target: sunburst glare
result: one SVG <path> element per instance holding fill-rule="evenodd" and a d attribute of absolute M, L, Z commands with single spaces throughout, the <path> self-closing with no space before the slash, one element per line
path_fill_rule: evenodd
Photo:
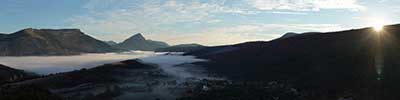
<path fill-rule="evenodd" d="M 384 28 L 385 24 L 385 20 L 381 18 L 375 18 L 373 19 L 372 19 L 370 24 L 374 30 L 375 31 L 378 33 L 380 33 L 380 30 L 381 32 Z"/>
<path fill-rule="evenodd" d="M 373 26 L 373 29 L 378 32 L 382 31 L 384 26 L 383 24 L 377 24 Z"/>

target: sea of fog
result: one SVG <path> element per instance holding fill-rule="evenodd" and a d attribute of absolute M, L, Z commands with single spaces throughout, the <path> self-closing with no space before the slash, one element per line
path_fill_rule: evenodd
<path fill-rule="evenodd" d="M 222 79 L 210 76 L 209 76 L 206 70 L 201 66 L 195 65 L 190 63 L 207 61 L 209 60 L 200 59 L 193 56 L 184 56 L 179 53 L 164 53 L 146 52 L 132 51 L 134 52 L 116 53 L 94 54 L 87 54 L 71 56 L 35 56 L 13 57 L 0 57 L 0 64 L 7 65 L 11 67 L 28 71 L 44 75 L 54 73 L 66 72 L 70 71 L 77 70 L 84 68 L 92 68 L 103 64 L 116 62 L 125 60 L 134 59 L 138 59 L 143 63 L 151 64 L 156 65 L 171 77 L 163 81 L 167 82 L 173 80 L 178 83 L 175 86 L 171 85 L 160 84 L 153 87 L 151 92 L 133 92 L 125 91 L 124 95 L 119 96 L 118 98 L 124 100 L 137 99 L 141 99 L 145 100 L 151 98 L 158 97 L 175 99 L 177 95 L 185 90 L 179 86 L 185 86 L 180 84 L 184 84 L 192 82 L 198 82 L 195 80 L 210 79 Z M 120 85 L 136 85 L 138 84 L 129 82 L 127 83 L 123 83 Z M 153 79 L 157 81 L 157 78 Z"/>
<path fill-rule="evenodd" d="M 153 52 L 137 51 L 131 51 L 133 52 L 115 53 L 93 54 L 86 54 L 70 56 L 33 56 L 11 57 L 0 57 L 0 64 L 3 64 L 14 68 L 21 69 L 27 71 L 45 75 L 47 74 L 54 73 L 64 72 L 76 70 L 84 68 L 90 68 L 98 66 L 103 64 L 121 61 L 131 59 L 154 56 L 159 55 L 159 54 Z"/>
<path fill-rule="evenodd" d="M 206 70 L 204 70 L 199 66 L 193 65 L 190 63 L 199 62 L 203 62 L 208 60 L 200 59 L 199 59 L 194 56 L 186 56 L 171 54 L 173 55 L 161 55 L 148 57 L 138 58 L 145 63 L 155 64 L 159 66 L 163 71 L 179 79 L 196 78 L 207 78 L 207 76 L 202 74 Z"/>

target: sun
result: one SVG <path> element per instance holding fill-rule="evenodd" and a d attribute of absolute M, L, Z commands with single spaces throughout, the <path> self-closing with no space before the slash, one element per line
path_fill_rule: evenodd
<path fill-rule="evenodd" d="M 377 25 L 373 25 L 373 29 L 378 32 L 382 31 L 384 26 L 383 24 L 375 24 Z"/>
<path fill-rule="evenodd" d="M 384 30 L 385 23 L 384 19 L 379 18 L 375 18 L 375 19 L 370 20 L 370 23 L 372 27 L 376 32 L 380 32 L 380 31 Z"/>

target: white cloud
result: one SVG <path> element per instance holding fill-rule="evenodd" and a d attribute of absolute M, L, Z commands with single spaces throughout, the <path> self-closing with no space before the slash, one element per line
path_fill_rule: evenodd
<path fill-rule="evenodd" d="M 379 3 L 383 3 L 387 1 L 388 0 L 378 0 Z"/>
<path fill-rule="evenodd" d="M 97 0 L 91 0 L 93 1 L 88 3 L 85 7 L 92 11 L 92 13 L 85 15 L 75 17 L 69 20 L 73 26 L 79 27 L 92 32 L 115 33 L 134 31 L 143 31 L 151 29 L 151 30 L 161 24 L 170 24 L 182 22 L 196 22 L 200 21 L 209 22 L 219 22 L 215 19 L 209 18 L 207 17 L 212 16 L 211 13 L 222 12 L 235 12 L 231 11 L 225 10 L 217 4 L 213 4 L 196 2 L 183 3 L 179 3 L 174 0 L 164 2 L 156 0 L 150 1 L 140 5 L 136 5 L 132 7 L 128 7 L 116 9 L 107 10 L 103 11 L 97 11 L 96 7 L 100 6 L 100 8 L 104 8 L 104 4 L 97 4 L 100 2 L 93 2 Z M 112 2 L 107 2 L 109 6 Z M 108 0 L 113 1 L 115 0 Z"/>
<path fill-rule="evenodd" d="M 237 43 L 246 41 L 265 40 L 270 40 L 279 36 L 289 31 L 299 32 L 312 31 L 329 31 L 342 29 L 339 25 L 331 24 L 264 24 L 262 23 L 248 24 L 252 22 L 245 24 L 239 24 L 235 26 L 230 25 L 222 26 L 209 27 L 208 24 L 212 25 L 217 24 L 226 24 L 222 22 L 235 21 L 231 19 L 227 20 L 216 17 L 222 14 L 235 14 L 244 15 L 241 17 L 246 17 L 246 15 L 264 13 L 282 14 L 301 15 L 306 15 L 308 13 L 292 11 L 266 11 L 233 6 L 226 6 L 224 0 L 216 0 L 212 2 L 188 1 L 181 1 L 171 0 L 167 1 L 159 0 L 154 0 L 144 1 L 139 4 L 124 2 L 124 7 L 120 7 L 100 10 L 96 7 L 105 8 L 110 8 L 105 6 L 116 4 L 114 5 L 121 5 L 121 2 L 115 2 L 115 0 L 108 0 L 107 4 L 96 4 L 100 2 L 92 2 L 84 7 L 92 11 L 89 14 L 75 17 L 70 20 L 71 24 L 76 27 L 81 28 L 84 32 L 99 34 L 95 36 L 105 40 L 112 40 L 121 41 L 135 33 L 142 32 L 147 37 L 154 40 L 160 40 L 165 41 L 171 44 L 190 43 L 199 43 L 207 45 L 217 45 Z M 195 24 L 206 24 L 207 27 L 197 27 L 197 31 L 192 28 L 186 29 L 184 25 L 196 28 Z M 322 9 L 322 7 L 317 7 L 318 9 Z M 323 3 L 321 5 L 328 5 Z"/>
<path fill-rule="evenodd" d="M 364 10 L 367 8 L 357 3 L 357 0 L 249 0 L 252 5 L 257 8 L 261 10 L 282 10 L 301 11 L 319 11 L 322 9 L 345 9 L 353 11 L 357 11 Z"/>
<path fill-rule="evenodd" d="M 207 23 L 218 23 L 223 21 L 218 19 L 214 19 L 212 20 L 208 20 Z"/>
<path fill-rule="evenodd" d="M 160 25 L 168 25 L 180 23 L 217 23 L 223 20 L 215 19 L 213 18 L 214 14 L 219 13 L 231 13 L 246 14 L 239 9 L 232 9 L 225 7 L 221 6 L 222 1 L 215 3 L 205 3 L 198 1 L 189 2 L 185 2 L 173 0 L 166 1 L 160 0 L 151 0 L 140 2 L 140 4 L 132 3 L 132 1 L 122 0 L 121 1 L 115 0 L 105 0 L 104 2 L 99 0 L 91 0 L 83 7 L 90 11 L 89 14 L 77 16 L 69 19 L 69 23 L 74 27 L 80 28 L 86 32 L 90 33 L 101 34 L 96 37 L 107 40 L 112 39 L 121 41 L 131 35 L 138 32 L 155 34 L 164 33 L 164 34 L 173 32 L 175 31 L 167 28 L 164 28 Z M 122 5 L 119 7 L 115 7 L 115 5 Z"/>
<path fill-rule="evenodd" d="M 325 32 L 339 30 L 343 29 L 340 25 L 334 24 L 256 24 L 254 25 L 241 25 L 233 27 L 221 28 L 215 29 L 210 31 L 210 32 L 215 33 L 242 33 L 240 34 L 246 33 L 250 33 L 263 34 L 267 33 L 272 34 L 283 34 L 284 32 L 291 31 L 301 32 L 312 31 Z M 276 33 L 270 33 L 272 32 L 278 32 Z"/>
<path fill-rule="evenodd" d="M 307 13 L 299 12 L 292 12 L 278 11 L 274 11 L 270 13 L 279 14 L 293 15 L 307 15 Z"/>

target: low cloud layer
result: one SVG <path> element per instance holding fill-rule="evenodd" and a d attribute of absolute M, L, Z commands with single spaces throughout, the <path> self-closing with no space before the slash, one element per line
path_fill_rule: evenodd
<path fill-rule="evenodd" d="M 103 64 L 115 62 L 142 57 L 154 56 L 155 54 L 151 52 L 132 52 L 128 53 L 117 53 L 95 54 L 88 54 L 73 56 L 40 56 L 18 57 L 0 57 L 0 64 L 2 64 L 7 65 L 11 67 L 28 71 L 33 72 L 39 74 L 46 74 L 64 72 L 75 70 L 78 70 L 84 68 L 90 68 L 98 66 Z"/>
<path fill-rule="evenodd" d="M 192 65 L 190 65 L 190 63 L 205 61 L 207 60 L 195 58 L 194 56 L 190 56 L 172 55 L 160 55 L 158 56 L 154 56 L 150 57 L 138 58 L 142 61 L 146 63 L 158 65 L 162 70 L 171 75 L 179 79 L 196 78 L 203 78 L 207 76 L 202 76 L 201 73 L 196 73 L 192 71 L 194 70 L 200 71 L 202 70 L 201 67 L 196 68 L 196 66 Z M 178 65 L 183 65 L 181 64 L 189 64 L 189 65 L 180 66 Z"/>

